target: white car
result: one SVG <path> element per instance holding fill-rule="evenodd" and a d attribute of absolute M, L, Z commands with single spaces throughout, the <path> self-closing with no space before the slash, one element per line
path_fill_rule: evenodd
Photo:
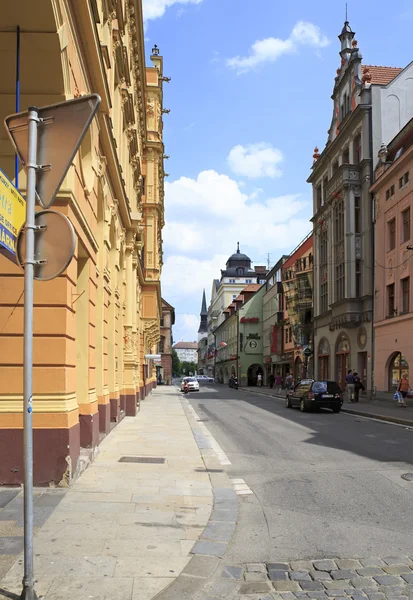
<path fill-rule="evenodd" d="M 186 377 L 182 380 L 181 385 L 181 391 L 184 391 L 184 383 L 187 382 L 188 384 L 189 391 L 199 391 L 199 384 L 196 378 L 192 377 Z"/>

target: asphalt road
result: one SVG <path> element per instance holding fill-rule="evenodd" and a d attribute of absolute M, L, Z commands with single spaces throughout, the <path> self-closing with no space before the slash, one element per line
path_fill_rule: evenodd
<path fill-rule="evenodd" d="M 413 430 L 346 414 L 335 414 L 328 412 L 302 413 L 294 409 L 286 409 L 282 401 L 217 385 L 203 384 L 200 391 L 187 396 L 199 416 L 231 461 L 231 466 L 224 467 L 231 478 L 243 478 L 254 493 L 240 498 L 240 520 L 226 560 L 239 563 L 336 557 L 343 558 L 384 557 L 413 554 L 413 484 L 400 478 L 402 474 L 413 472 Z"/>

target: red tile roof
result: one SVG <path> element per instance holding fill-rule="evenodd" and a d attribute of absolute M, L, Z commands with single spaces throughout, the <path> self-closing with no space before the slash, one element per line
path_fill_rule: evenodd
<path fill-rule="evenodd" d="M 369 65 L 363 65 L 363 76 L 366 69 L 368 69 L 371 76 L 371 84 L 382 85 L 386 85 L 392 81 L 403 69 L 401 68 L 381 66 Z"/>
<path fill-rule="evenodd" d="M 182 341 L 173 345 L 173 348 L 176 349 L 196 349 L 198 348 L 198 344 L 195 342 L 186 342 Z"/>
<path fill-rule="evenodd" d="M 250 284 L 243 288 L 243 289 L 241 293 L 250 292 L 256 292 L 263 286 L 260 284 Z"/>

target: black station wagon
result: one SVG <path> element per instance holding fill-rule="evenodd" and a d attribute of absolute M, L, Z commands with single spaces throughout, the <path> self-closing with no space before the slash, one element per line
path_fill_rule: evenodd
<path fill-rule="evenodd" d="M 338 384 L 334 381 L 315 381 L 311 379 L 304 379 L 294 387 L 294 389 L 287 392 L 286 403 L 286 408 L 299 407 L 302 412 L 322 408 L 328 408 L 336 413 L 340 412 L 343 402 L 342 392 Z"/>

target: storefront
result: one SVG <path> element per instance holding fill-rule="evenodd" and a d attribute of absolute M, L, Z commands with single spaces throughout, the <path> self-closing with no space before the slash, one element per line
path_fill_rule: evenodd
<path fill-rule="evenodd" d="M 348 337 L 345 333 L 341 333 L 338 338 L 336 345 L 336 380 L 342 390 L 344 390 L 346 377 L 349 369 L 350 359 L 350 342 Z"/>

